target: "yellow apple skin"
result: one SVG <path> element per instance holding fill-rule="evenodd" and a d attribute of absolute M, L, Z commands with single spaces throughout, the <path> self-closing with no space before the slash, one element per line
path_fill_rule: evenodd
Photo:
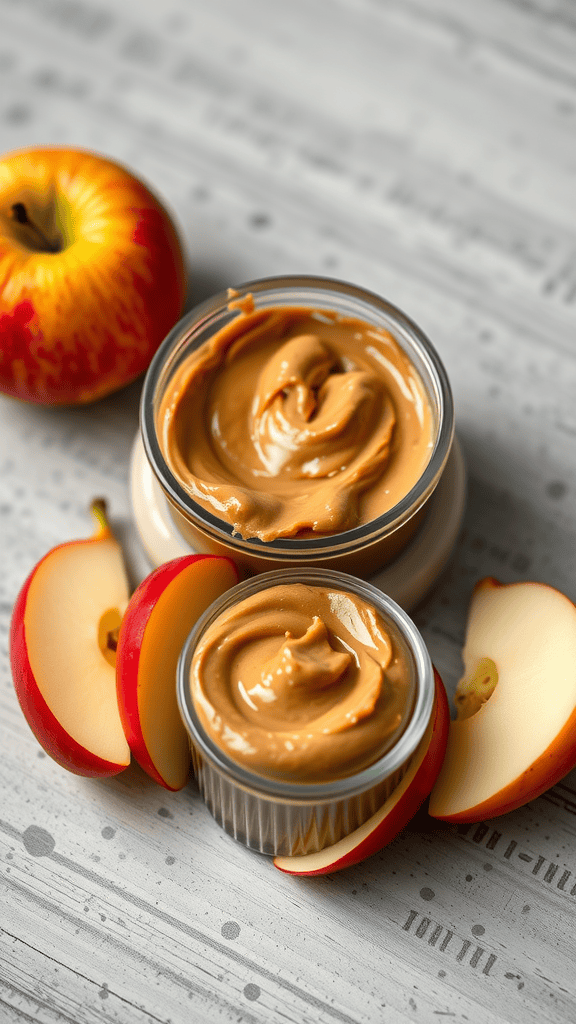
<path fill-rule="evenodd" d="M 435 681 L 436 706 L 429 726 L 404 777 L 384 804 L 367 822 L 335 844 L 316 853 L 294 857 L 279 856 L 274 859 L 274 866 L 285 873 L 302 876 L 312 876 L 330 874 L 356 864 L 379 851 L 394 839 L 416 813 L 430 792 L 441 767 L 446 747 L 450 718 L 448 703 L 444 686 L 438 672 L 434 669 Z"/>
<path fill-rule="evenodd" d="M 239 581 L 238 569 L 233 561 L 225 556 L 193 554 L 176 558 L 160 566 L 144 579 L 131 598 L 120 626 L 116 663 L 117 699 L 124 730 L 133 755 L 145 772 L 158 784 L 172 791 L 180 790 L 188 781 L 190 766 L 189 738 L 179 714 L 176 695 L 176 673 L 178 660 L 185 641 L 197 620 L 214 600 Z"/>
<path fill-rule="evenodd" d="M 87 545 L 107 544 L 116 545 L 105 518 L 95 512 L 98 525 L 95 534 L 89 539 L 71 541 L 52 549 L 34 568 L 21 588 L 14 606 L 11 622 L 10 637 L 10 656 L 12 673 L 15 690 L 24 715 L 37 740 L 47 753 L 60 765 L 75 774 L 88 777 L 102 777 L 115 775 L 124 770 L 130 762 L 130 751 L 123 735 L 119 740 L 121 725 L 117 711 L 111 722 L 102 723 L 105 728 L 115 729 L 119 756 L 113 760 L 102 757 L 76 740 L 57 718 L 43 696 L 37 677 L 40 665 L 31 666 L 27 634 L 27 619 L 30 591 L 48 561 L 52 561 L 57 565 L 63 552 L 79 549 Z M 114 687 L 115 669 L 109 665 L 112 689 Z M 93 623 L 96 646 L 97 623 Z"/>
<path fill-rule="evenodd" d="M 49 405 L 80 404 L 94 401 L 130 382 L 145 371 L 154 352 L 181 314 L 185 291 L 185 272 L 181 248 L 173 223 L 160 202 L 128 169 L 89 151 L 49 147 L 14 152 L 0 157 L 0 391 L 22 400 Z"/>
<path fill-rule="evenodd" d="M 454 753 L 455 735 L 460 728 L 468 729 L 467 721 L 451 723 L 445 762 L 430 799 L 429 812 L 432 817 L 454 823 L 471 823 L 492 818 L 516 809 L 536 798 L 563 778 L 576 764 L 576 706 L 554 739 L 533 762 L 506 785 L 500 788 L 489 797 L 455 813 L 446 813 L 443 809 L 445 794 L 449 791 L 449 774 L 464 771 L 466 767 L 459 762 Z M 474 593 L 496 591 L 502 588 L 536 587 L 544 591 L 548 590 L 567 603 L 568 608 L 576 614 L 572 602 L 564 595 L 544 584 L 529 582 L 503 584 L 490 576 L 477 583 Z M 486 651 L 486 655 L 493 655 L 494 651 Z M 543 682 L 548 688 L 548 680 L 544 678 Z M 480 708 L 478 716 L 484 711 Z M 511 722 L 510 731 L 514 728 Z"/>

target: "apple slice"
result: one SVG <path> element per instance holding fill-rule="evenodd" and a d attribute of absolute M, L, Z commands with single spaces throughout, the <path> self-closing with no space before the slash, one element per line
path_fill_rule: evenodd
<path fill-rule="evenodd" d="M 190 555 L 176 558 L 160 566 L 143 581 L 132 596 L 121 625 L 116 659 L 117 699 L 125 733 L 135 758 L 143 769 L 159 784 L 170 790 L 180 790 L 187 782 L 190 766 L 189 740 L 178 710 L 176 694 L 176 672 L 178 659 L 186 638 L 200 616 L 214 600 L 239 581 L 236 565 L 228 557 L 211 555 Z"/>
<path fill-rule="evenodd" d="M 440 768 L 446 747 L 450 719 L 447 698 L 441 678 L 435 670 L 436 703 L 435 713 L 406 773 L 396 788 L 378 811 L 356 830 L 335 844 L 316 853 L 292 857 L 277 856 L 273 864 L 280 870 L 289 874 L 307 876 L 328 874 L 356 864 L 380 850 L 394 838 L 415 814 L 430 792 Z"/>
<path fill-rule="evenodd" d="M 460 716 L 451 723 L 446 758 L 430 798 L 429 813 L 436 818 L 456 822 L 472 822 L 502 814 L 528 802 L 560 780 L 576 763 L 576 607 L 565 595 L 545 584 L 525 582 L 504 585 L 489 577 L 476 586 L 470 607 L 463 658 L 466 672 L 455 694 Z"/>
<path fill-rule="evenodd" d="M 22 587 L 15 604 L 11 621 L 10 654 L 15 690 L 27 721 L 41 745 L 59 764 L 77 774 L 87 776 L 113 775 L 125 769 L 130 761 L 130 753 L 118 711 L 115 683 L 115 649 L 117 631 L 129 597 L 128 586 L 121 550 L 111 533 L 102 501 L 95 501 L 91 509 L 98 526 L 92 538 L 65 543 L 51 550 L 34 569 Z"/>

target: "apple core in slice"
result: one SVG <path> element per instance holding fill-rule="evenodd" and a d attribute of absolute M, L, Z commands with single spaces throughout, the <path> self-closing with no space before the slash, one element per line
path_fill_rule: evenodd
<path fill-rule="evenodd" d="M 98 645 L 106 661 L 115 668 L 118 637 L 122 616 L 118 608 L 109 608 L 103 614 L 100 619 L 98 626 Z"/>
<path fill-rule="evenodd" d="M 470 676 L 464 676 L 458 684 L 455 695 L 455 702 L 458 720 L 462 720 L 475 714 L 490 697 L 498 682 L 498 671 L 493 659 L 484 657 L 479 659 L 478 663 Z"/>

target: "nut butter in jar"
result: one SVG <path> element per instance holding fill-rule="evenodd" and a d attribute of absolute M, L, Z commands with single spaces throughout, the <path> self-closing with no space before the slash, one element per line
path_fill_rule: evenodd
<path fill-rule="evenodd" d="M 307 568 L 264 573 L 239 584 L 213 603 L 192 631 L 179 660 L 177 689 L 180 711 L 190 738 L 193 764 L 200 790 L 211 813 L 225 831 L 251 849 L 269 855 L 301 855 L 319 851 L 353 832 L 378 810 L 402 780 L 429 725 L 435 706 L 434 672 L 424 641 L 407 614 L 381 591 L 360 579 L 332 570 Z"/>
<path fill-rule="evenodd" d="M 175 530 L 197 551 L 230 555 L 247 574 L 285 567 L 312 565 L 369 575 L 398 556 L 417 532 L 448 460 L 453 440 L 453 404 L 447 376 L 435 349 L 415 324 L 384 299 L 351 285 L 323 278 L 287 277 L 252 282 L 231 293 L 222 293 L 193 310 L 174 329 L 158 351 L 147 373 L 142 396 L 141 429 L 146 458 L 166 499 Z"/>

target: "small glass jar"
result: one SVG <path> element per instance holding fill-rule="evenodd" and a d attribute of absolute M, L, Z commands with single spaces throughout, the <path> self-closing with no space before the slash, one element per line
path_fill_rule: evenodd
<path fill-rule="evenodd" d="M 141 434 L 146 458 L 165 497 L 176 530 L 196 551 L 230 555 L 247 575 L 277 568 L 309 565 L 343 570 L 368 575 L 395 559 L 413 537 L 423 520 L 426 506 L 442 475 L 452 447 L 454 427 L 453 401 L 446 372 L 436 351 L 425 335 L 405 314 L 377 295 L 344 282 L 317 277 L 283 277 L 259 280 L 242 285 L 235 291 L 235 299 L 251 294 L 255 310 L 264 308 L 299 307 L 315 310 L 331 310 L 345 317 L 352 317 L 388 331 L 410 360 L 420 377 L 430 405 L 432 424 L 432 441 L 430 458 L 420 477 L 407 494 L 391 509 L 376 519 L 340 533 L 263 541 L 257 538 L 245 539 L 234 533 L 233 526 L 195 502 L 173 473 L 162 451 L 158 434 L 158 415 L 162 400 L 182 363 L 199 347 L 241 313 L 237 308 L 231 309 L 228 292 L 223 292 L 195 308 L 178 323 L 159 348 L 150 366 L 144 383 L 141 407 Z"/>
<path fill-rule="evenodd" d="M 225 832 L 251 849 L 264 854 L 293 856 L 316 852 L 350 834 L 376 812 L 393 792 L 408 769 L 435 711 L 434 672 L 428 651 L 414 623 L 397 604 L 372 585 L 348 574 L 316 568 L 305 568 L 264 573 L 240 583 L 214 602 L 196 624 L 184 646 L 178 666 L 177 690 L 180 713 L 190 738 L 193 765 L 200 791 L 209 810 Z M 354 594 L 375 608 L 408 666 L 414 691 L 412 714 L 395 745 L 371 765 L 351 775 L 324 783 L 301 784 L 279 781 L 256 774 L 236 763 L 207 735 L 200 722 L 191 696 L 190 671 L 195 649 L 204 633 L 217 618 L 248 597 L 272 587 L 301 583 Z"/>

